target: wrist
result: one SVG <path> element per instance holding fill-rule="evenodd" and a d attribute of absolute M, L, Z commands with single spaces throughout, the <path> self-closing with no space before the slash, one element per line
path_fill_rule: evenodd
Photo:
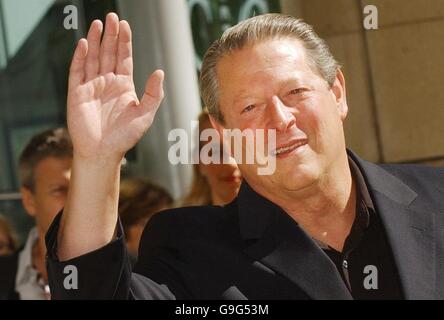
<path fill-rule="evenodd" d="M 71 178 L 70 189 L 76 189 L 81 192 L 87 190 L 99 190 L 103 192 L 94 191 L 96 195 L 102 194 L 106 196 L 106 194 L 118 192 L 118 187 L 120 175 L 121 164 L 121 160 L 117 158 L 107 157 L 90 157 L 86 158 L 73 154 L 73 160 Z"/>
<path fill-rule="evenodd" d="M 120 168 L 121 164 L 122 164 L 123 156 L 115 155 L 102 155 L 100 154 L 86 157 L 81 155 L 74 152 L 73 155 L 73 163 L 84 168 L 101 168 L 105 169 L 116 168 Z"/>

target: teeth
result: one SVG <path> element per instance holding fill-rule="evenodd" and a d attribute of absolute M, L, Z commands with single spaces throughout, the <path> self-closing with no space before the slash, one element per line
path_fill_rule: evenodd
<path fill-rule="evenodd" d="M 276 155 L 293 150 L 300 146 L 305 144 L 305 142 L 301 142 L 294 145 L 287 147 L 278 148 L 278 149 L 273 152 L 274 154 L 275 155 Z"/>

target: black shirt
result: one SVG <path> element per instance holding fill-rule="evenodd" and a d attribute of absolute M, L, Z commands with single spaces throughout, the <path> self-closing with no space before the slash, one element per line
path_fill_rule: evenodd
<path fill-rule="evenodd" d="M 403 295 L 400 281 L 389 243 L 382 223 L 374 207 L 368 191 L 363 177 L 354 161 L 349 159 L 352 173 L 356 183 L 357 196 L 356 203 L 356 216 L 350 232 L 344 244 L 343 252 L 339 252 L 332 248 L 317 241 L 324 251 L 334 263 L 354 299 L 402 299 Z"/>

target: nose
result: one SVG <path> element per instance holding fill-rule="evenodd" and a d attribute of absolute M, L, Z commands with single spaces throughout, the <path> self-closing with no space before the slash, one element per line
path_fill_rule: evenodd
<path fill-rule="evenodd" d="M 232 167 L 237 167 L 236 159 L 231 156 L 227 154 L 226 157 L 228 159 L 224 159 L 224 164 L 225 164 Z"/>
<path fill-rule="evenodd" d="M 269 116 L 269 124 L 271 129 L 275 129 L 280 132 L 285 132 L 289 128 L 295 124 L 295 119 L 293 113 L 289 112 L 287 108 L 283 103 L 278 96 L 272 96 L 272 102 L 270 107 Z"/>

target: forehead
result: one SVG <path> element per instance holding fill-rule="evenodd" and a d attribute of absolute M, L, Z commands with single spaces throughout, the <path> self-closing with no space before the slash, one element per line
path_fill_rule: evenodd
<path fill-rule="evenodd" d="M 34 175 L 36 182 L 40 180 L 49 182 L 58 179 L 69 179 L 71 166 L 72 164 L 72 159 L 68 157 L 62 158 L 51 157 L 47 157 L 38 162 L 35 168 Z"/>
<path fill-rule="evenodd" d="M 235 94 L 235 92 L 242 91 L 241 88 L 247 85 L 251 91 L 251 85 L 254 80 L 254 85 L 269 85 L 270 80 L 283 77 L 289 77 L 300 78 L 309 74 L 313 74 L 307 62 L 306 51 L 302 44 L 298 39 L 290 38 L 265 40 L 251 45 L 248 45 L 225 56 L 217 63 L 217 72 L 221 99 L 224 94 Z"/>

